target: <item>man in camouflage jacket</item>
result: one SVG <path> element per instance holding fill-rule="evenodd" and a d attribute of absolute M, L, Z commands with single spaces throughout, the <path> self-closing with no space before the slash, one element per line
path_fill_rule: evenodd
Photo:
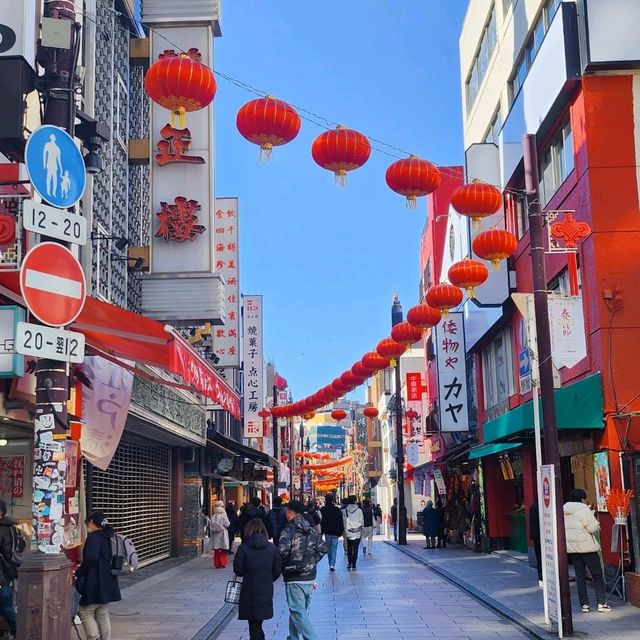
<path fill-rule="evenodd" d="M 305 508 L 301 502 L 293 500 L 288 504 L 286 513 L 287 523 L 281 533 L 278 547 L 283 559 L 283 575 L 288 606 L 290 611 L 289 626 L 289 640 L 318 640 L 310 619 L 308 613 L 316 575 L 316 565 L 327 552 L 327 547 L 321 537 L 303 516 Z"/>

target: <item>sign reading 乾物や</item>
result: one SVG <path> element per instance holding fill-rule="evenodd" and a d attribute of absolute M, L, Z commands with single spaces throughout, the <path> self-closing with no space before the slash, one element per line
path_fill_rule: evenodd
<path fill-rule="evenodd" d="M 436 326 L 436 344 L 438 379 L 438 402 L 440 417 L 440 429 L 444 432 L 468 431 L 468 406 L 467 399 L 466 354 L 464 331 L 463 314 L 459 312 L 451 313 Z"/>
<path fill-rule="evenodd" d="M 244 370 L 244 438 L 263 438 L 262 418 L 257 414 L 262 410 L 264 401 L 263 374 L 263 347 L 262 296 L 243 296 L 243 348 Z"/>

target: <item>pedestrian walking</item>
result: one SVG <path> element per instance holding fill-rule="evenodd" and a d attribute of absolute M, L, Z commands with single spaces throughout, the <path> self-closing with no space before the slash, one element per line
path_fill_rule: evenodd
<path fill-rule="evenodd" d="M 599 555 L 600 545 L 594 535 L 599 531 L 599 524 L 591 509 L 585 502 L 587 495 L 583 489 L 576 488 L 570 493 L 569 500 L 564 506 L 566 545 L 574 566 L 580 604 L 583 612 L 590 612 L 590 608 L 586 582 L 586 568 L 590 572 L 596 593 L 597 607 L 598 612 L 610 612 L 611 608 L 606 601 L 606 592 L 601 561 Z"/>
<path fill-rule="evenodd" d="M 272 534 L 269 521 L 267 515 L 261 507 L 261 500 L 256 496 L 251 498 L 250 505 L 245 509 L 240 518 L 239 525 L 241 540 L 244 541 L 244 528 L 249 521 L 255 518 L 259 518 L 264 524 L 268 534 L 268 538 L 272 538 Z"/>
<path fill-rule="evenodd" d="M 11 527 L 15 527 L 15 523 L 7 515 L 7 506 L 4 500 L 0 500 L 0 613 L 9 627 L 12 635 L 16 636 L 16 612 L 14 604 L 14 581 L 17 576 L 17 567 L 12 559 L 14 547 L 14 533 Z"/>
<path fill-rule="evenodd" d="M 286 517 L 286 511 L 283 505 L 282 498 L 276 495 L 273 499 L 273 506 L 268 515 L 269 522 L 272 536 L 273 544 L 278 546 L 280 534 L 287 522 Z"/>
<path fill-rule="evenodd" d="M 376 504 L 374 508 L 374 512 L 376 525 L 376 535 L 381 535 L 381 529 L 383 518 L 383 513 L 380 504 Z"/>
<path fill-rule="evenodd" d="M 362 543 L 362 549 L 363 555 L 372 554 L 373 536 L 375 517 L 373 508 L 369 499 L 365 499 L 363 502 L 363 506 L 362 510 L 363 516 Z"/>
<path fill-rule="evenodd" d="M 398 499 L 394 498 L 392 506 L 390 512 L 390 522 L 393 528 L 393 533 L 394 541 L 397 541 L 397 521 L 398 509 L 397 505 Z"/>
<path fill-rule="evenodd" d="M 361 540 L 364 523 L 364 518 L 362 510 L 358 507 L 356 495 L 349 496 L 347 505 L 344 512 L 344 523 L 345 533 L 347 540 L 347 546 L 348 570 L 355 571 L 357 563 L 359 545 Z"/>
<path fill-rule="evenodd" d="M 337 551 L 339 539 L 344 533 L 344 521 L 342 511 L 334 503 L 334 496 L 328 493 L 325 497 L 325 505 L 321 510 L 321 531 L 324 535 L 325 542 L 328 548 L 328 561 L 330 570 L 335 571 Z"/>
<path fill-rule="evenodd" d="M 76 589 L 80 594 L 78 614 L 81 620 L 85 634 L 87 640 L 111 640 L 111 629 L 108 603 L 122 600 L 117 576 L 112 574 L 111 567 L 112 556 L 111 539 L 116 533 L 103 512 L 95 511 L 86 520 L 88 534 L 82 553 L 82 562 L 76 571 Z"/>
<path fill-rule="evenodd" d="M 267 538 L 267 531 L 261 519 L 256 518 L 249 521 L 245 528 L 245 539 L 238 549 L 233 564 L 234 573 L 238 576 L 243 578 L 241 588 L 239 604 L 238 619 L 248 621 L 249 629 L 249 640 L 265 640 L 265 636 L 262 626 L 263 621 L 273 618 L 273 601 L 274 589 L 273 584 L 281 574 L 282 564 L 282 558 L 276 546 L 269 542 Z"/>
<path fill-rule="evenodd" d="M 437 497 L 436 502 L 435 509 L 438 515 L 438 521 L 439 527 L 437 544 L 437 548 L 446 548 L 447 526 L 447 512 L 440 496 Z"/>
<path fill-rule="evenodd" d="M 428 500 L 426 506 L 422 512 L 423 530 L 426 540 L 426 544 L 425 549 L 435 549 L 436 539 L 440 531 L 440 527 L 438 513 L 434 507 L 432 500 Z"/>
<path fill-rule="evenodd" d="M 535 555 L 537 572 L 539 585 L 542 586 L 543 575 L 542 572 L 542 563 L 541 542 L 540 531 L 539 508 L 537 498 L 529 509 L 529 536 L 533 543 Z"/>
<path fill-rule="evenodd" d="M 301 502 L 293 500 L 287 504 L 286 514 L 288 523 L 281 532 L 279 546 L 283 564 L 283 577 L 285 584 L 285 592 L 289 609 L 289 633 L 288 640 L 298 640 L 300 635 L 305 640 L 319 640 L 313 627 L 308 613 L 315 581 L 317 564 L 327 551 L 325 543 L 303 516 L 305 508 Z"/>
<path fill-rule="evenodd" d="M 226 512 L 222 501 L 217 501 L 214 505 L 213 513 L 208 521 L 212 539 L 212 547 L 214 551 L 214 567 L 217 569 L 222 568 L 226 568 L 228 563 L 228 552 L 230 545 L 229 532 L 230 522 Z"/>
<path fill-rule="evenodd" d="M 234 541 L 239 527 L 239 518 L 236 511 L 234 504 L 228 501 L 226 508 L 226 513 L 230 523 L 228 530 L 229 540 L 229 549 L 228 554 L 231 555 L 234 553 L 233 548 Z"/>

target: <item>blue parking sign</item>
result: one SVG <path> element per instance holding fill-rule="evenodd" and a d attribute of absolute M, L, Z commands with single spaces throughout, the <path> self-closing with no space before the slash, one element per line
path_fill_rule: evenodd
<path fill-rule="evenodd" d="M 47 203 L 60 208 L 68 208 L 74 206 L 82 197 L 86 184 L 86 171 L 82 154 L 73 139 L 64 129 L 51 125 L 42 125 L 31 134 L 27 141 L 25 151 L 25 161 L 27 172 L 35 190 Z"/>

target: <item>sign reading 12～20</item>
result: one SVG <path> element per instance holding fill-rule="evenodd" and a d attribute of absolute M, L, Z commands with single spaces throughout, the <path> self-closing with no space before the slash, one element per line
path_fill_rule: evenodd
<path fill-rule="evenodd" d="M 27 141 L 25 151 L 25 165 L 32 184 L 37 193 L 49 204 L 61 208 L 69 208 L 77 204 L 83 194 L 86 184 L 86 171 L 82 154 L 74 140 L 64 129 L 51 125 L 42 125 L 31 134 Z"/>

